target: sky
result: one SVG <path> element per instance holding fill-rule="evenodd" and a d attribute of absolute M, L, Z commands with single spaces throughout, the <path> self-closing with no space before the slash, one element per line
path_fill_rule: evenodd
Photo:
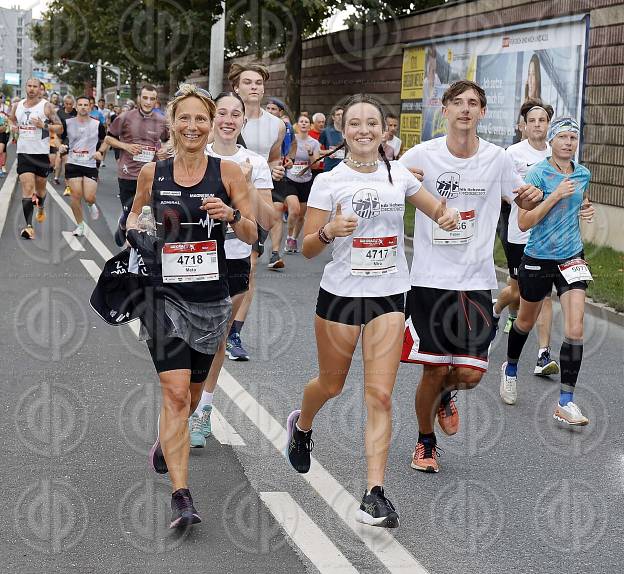
<path fill-rule="evenodd" d="M 0 0 L 0 7 L 5 8 L 9 8 L 16 7 L 22 9 L 27 9 L 32 8 L 33 12 L 33 17 L 38 18 L 40 17 L 43 10 L 45 10 L 46 0 L 38 1 L 40 0 Z"/>

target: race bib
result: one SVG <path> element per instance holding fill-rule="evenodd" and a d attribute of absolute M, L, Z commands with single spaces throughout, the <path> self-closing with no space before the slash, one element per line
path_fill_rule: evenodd
<path fill-rule="evenodd" d="M 154 156 L 156 152 L 156 148 L 152 146 L 142 146 L 142 150 L 140 154 L 133 156 L 132 160 L 139 162 L 148 163 L 154 161 Z"/>
<path fill-rule="evenodd" d="M 345 148 L 341 148 L 334 152 L 330 157 L 333 159 L 344 159 L 345 157 Z"/>
<path fill-rule="evenodd" d="M 473 210 L 470 211 L 460 212 L 460 220 L 456 229 L 452 231 L 446 231 L 439 227 L 440 226 L 433 220 L 433 244 L 444 245 L 453 245 L 470 243 L 473 239 L 476 233 L 476 212 Z"/>
<path fill-rule="evenodd" d="M 300 176 L 304 170 L 308 167 L 308 162 L 295 162 L 289 171 L 290 175 L 296 176 Z"/>
<path fill-rule="evenodd" d="M 24 140 L 33 140 L 36 138 L 36 134 L 38 129 L 34 126 L 30 125 L 19 125 L 19 137 Z"/>
<path fill-rule="evenodd" d="M 397 272 L 396 262 L 398 249 L 398 240 L 397 236 L 389 236 L 391 237 L 371 238 L 367 238 L 361 237 L 352 239 L 351 258 L 351 274 L 355 276 L 377 276 L 395 273 Z"/>
<path fill-rule="evenodd" d="M 84 162 L 89 160 L 90 158 L 90 154 L 88 150 L 71 150 L 69 153 L 70 160 L 71 159 L 76 161 L 80 161 Z"/>
<path fill-rule="evenodd" d="M 164 283 L 180 283 L 219 280 L 219 273 L 217 251 L 217 242 L 212 240 L 198 242 L 182 243 L 166 243 L 162 249 L 162 274 Z"/>
<path fill-rule="evenodd" d="M 593 278 L 586 262 L 582 258 L 575 258 L 557 266 L 568 284 L 580 281 L 591 281 Z"/>

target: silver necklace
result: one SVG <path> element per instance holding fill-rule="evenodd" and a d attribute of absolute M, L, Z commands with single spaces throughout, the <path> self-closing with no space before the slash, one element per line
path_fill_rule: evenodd
<path fill-rule="evenodd" d="M 374 167 L 378 165 L 379 161 L 375 160 L 370 162 L 361 162 L 352 158 L 353 157 L 347 156 L 345 159 L 355 167 L 359 168 L 364 167 Z"/>

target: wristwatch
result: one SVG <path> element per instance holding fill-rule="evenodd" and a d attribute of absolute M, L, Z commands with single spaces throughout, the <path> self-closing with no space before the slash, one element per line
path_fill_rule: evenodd
<path fill-rule="evenodd" d="M 238 209 L 234 209 L 233 212 L 233 217 L 232 221 L 228 222 L 232 225 L 236 224 L 237 223 L 241 220 L 241 214 L 239 210 Z"/>

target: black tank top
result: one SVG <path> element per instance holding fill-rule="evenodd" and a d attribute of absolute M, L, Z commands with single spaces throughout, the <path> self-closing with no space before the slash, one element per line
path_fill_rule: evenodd
<path fill-rule="evenodd" d="M 220 198 L 227 206 L 231 203 L 221 178 L 220 158 L 208 157 L 208 163 L 203 179 L 196 185 L 189 187 L 181 186 L 174 182 L 173 165 L 173 158 L 157 161 L 152 188 L 152 203 L 159 242 L 158 255 L 160 261 L 160 251 L 165 243 L 197 242 L 211 240 L 216 240 L 219 275 L 217 280 L 162 284 L 162 274 L 157 280 L 167 291 L 172 290 L 183 300 L 191 302 L 206 302 L 224 299 L 229 296 L 227 277 L 227 268 L 224 248 L 225 234 L 227 225 L 223 222 L 209 218 L 207 212 L 200 209 L 203 199 L 210 196 Z"/>

